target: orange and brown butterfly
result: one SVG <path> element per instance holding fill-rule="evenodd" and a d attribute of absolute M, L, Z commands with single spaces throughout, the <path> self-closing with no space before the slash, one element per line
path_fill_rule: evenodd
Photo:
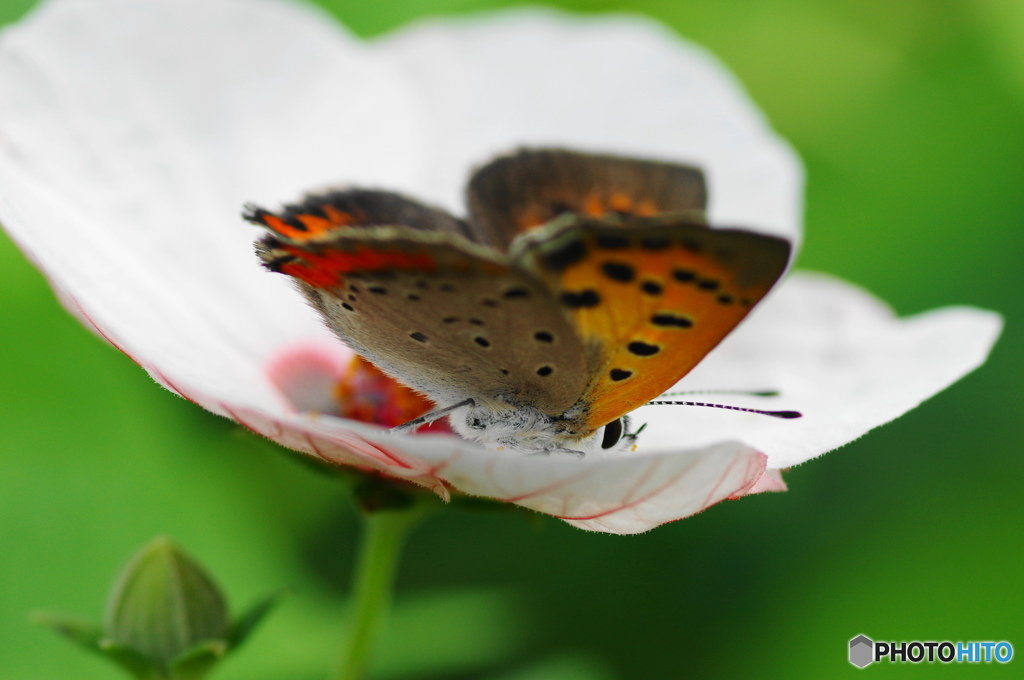
<path fill-rule="evenodd" d="M 256 244 L 265 268 L 290 276 L 335 334 L 355 351 L 393 377 L 428 396 L 450 420 L 455 431 L 490 448 L 527 452 L 569 451 L 576 453 L 614 446 L 623 437 L 622 416 L 662 394 L 698 364 L 756 306 L 785 270 L 792 249 L 785 239 L 738 229 L 711 229 L 705 222 L 706 189 L 701 171 L 688 166 L 561 150 L 522 150 L 491 162 L 472 175 L 468 188 L 469 217 L 464 220 L 395 193 L 357 189 L 314 195 L 277 213 L 249 206 L 245 217 L 271 231 Z"/>

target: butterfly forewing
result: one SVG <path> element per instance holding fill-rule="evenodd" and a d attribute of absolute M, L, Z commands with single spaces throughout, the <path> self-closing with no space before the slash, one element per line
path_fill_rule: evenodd
<path fill-rule="evenodd" d="M 468 198 L 472 227 L 478 241 L 505 250 L 516 235 L 536 228 L 565 213 L 572 213 L 595 217 L 607 214 L 648 216 L 666 212 L 704 211 L 706 204 L 706 193 L 703 175 L 699 169 L 681 165 L 551 149 L 547 150 L 523 150 L 493 161 L 476 172 L 469 183 Z"/>
<path fill-rule="evenodd" d="M 583 432 L 591 431 L 657 397 L 685 375 L 739 323 L 772 286 L 786 267 L 791 246 L 783 239 L 740 230 L 713 230 L 684 216 L 665 215 L 653 218 L 568 219 L 548 226 L 513 245 L 513 259 L 545 281 L 592 356 L 589 382 L 581 398 Z"/>
<path fill-rule="evenodd" d="M 446 406 L 469 397 L 482 401 L 491 399 L 514 405 L 529 405 L 556 416 L 577 400 L 586 382 L 582 353 L 571 326 L 540 282 L 512 266 L 505 256 L 450 233 L 420 231 L 406 227 L 347 227 L 318 238 L 298 241 L 273 236 L 263 242 L 261 256 L 268 265 L 297 278 L 304 293 L 344 343 L 388 373 Z"/>

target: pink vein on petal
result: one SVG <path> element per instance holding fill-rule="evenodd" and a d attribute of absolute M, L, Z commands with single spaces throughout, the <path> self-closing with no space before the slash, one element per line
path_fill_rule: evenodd
<path fill-rule="evenodd" d="M 651 461 L 646 469 L 624 496 L 624 500 L 628 503 L 630 498 L 642 488 L 645 483 L 649 480 L 656 470 L 662 466 L 665 461 L 663 457 Z"/>
<path fill-rule="evenodd" d="M 371 447 L 377 451 L 390 462 L 397 467 L 413 470 L 417 467 L 409 463 L 392 450 L 375 442 L 364 440 Z"/>
<path fill-rule="evenodd" d="M 692 463 L 670 477 L 666 483 L 656 488 L 647 494 L 630 502 L 621 504 L 609 509 L 592 515 L 582 516 L 558 516 L 562 519 L 581 520 L 588 520 L 597 519 L 618 512 L 632 508 L 658 495 L 675 484 L 684 476 L 689 473 L 696 463 Z"/>
<path fill-rule="evenodd" d="M 194 404 L 203 408 L 202 404 L 196 399 L 191 396 L 172 381 L 161 371 L 155 368 L 147 369 L 150 372 L 170 390 L 181 397 Z M 223 404 L 219 404 L 222 408 L 223 408 Z"/>
<path fill-rule="evenodd" d="M 440 473 L 458 460 L 461 456 L 460 452 L 456 450 L 449 456 L 441 460 L 437 463 L 426 470 L 425 474 L 426 474 L 440 481 L 445 481 L 440 477 Z"/>
<path fill-rule="evenodd" d="M 702 507 L 708 507 L 710 504 L 718 489 L 724 482 L 726 478 L 728 478 L 730 472 L 737 464 L 738 460 L 734 458 L 725 469 L 719 479 L 712 487 L 709 493 L 702 504 Z"/>
<path fill-rule="evenodd" d="M 365 458 L 387 468 L 395 467 L 404 469 L 409 467 L 396 460 L 385 451 L 373 443 L 357 435 L 352 437 L 348 433 L 336 435 L 335 443 L 360 458 Z M 337 461 L 332 461 L 329 456 L 318 449 L 318 454 L 337 465 Z M 306 433 L 307 438 L 312 436 Z"/>
<path fill-rule="evenodd" d="M 517 503 L 523 500 L 545 493 L 556 490 L 564 486 L 586 478 L 596 473 L 597 467 L 591 467 L 582 474 L 572 475 L 520 495 L 508 497 L 497 497 L 497 501 Z"/>
<path fill-rule="evenodd" d="M 127 356 L 138 365 L 143 365 L 106 333 L 91 317 L 85 310 L 76 298 L 71 294 L 64 292 L 66 299 L 70 300 L 78 311 L 83 319 L 85 319 L 94 330 L 108 343 Z"/>
<path fill-rule="evenodd" d="M 576 495 L 572 493 L 567 493 L 562 500 L 562 514 L 567 514 L 569 509 L 576 499 Z"/>
<path fill-rule="evenodd" d="M 256 434 L 265 438 L 272 439 L 270 435 L 264 433 L 239 416 L 233 409 L 223 402 L 218 402 L 232 420 L 234 420 L 247 429 Z"/>
<path fill-rule="evenodd" d="M 309 446 L 312 452 L 318 457 L 324 461 L 330 463 L 332 462 L 321 450 L 313 438 L 309 433 L 303 433 L 303 437 Z"/>
<path fill-rule="evenodd" d="M 761 479 L 764 475 L 767 469 L 767 457 L 763 453 L 754 461 L 748 462 L 748 473 L 755 466 L 760 470 L 759 474 L 751 475 L 751 481 L 743 488 L 731 494 L 726 498 L 729 500 L 736 500 L 747 494 Z"/>

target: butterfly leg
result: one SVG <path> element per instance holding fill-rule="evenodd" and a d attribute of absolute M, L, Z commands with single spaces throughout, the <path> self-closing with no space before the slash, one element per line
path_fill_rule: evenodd
<path fill-rule="evenodd" d="M 424 415 L 392 428 L 386 432 L 393 435 L 409 433 L 421 426 L 432 422 L 463 406 L 474 406 L 475 402 L 472 398 L 468 398 L 451 406 L 432 411 Z"/>

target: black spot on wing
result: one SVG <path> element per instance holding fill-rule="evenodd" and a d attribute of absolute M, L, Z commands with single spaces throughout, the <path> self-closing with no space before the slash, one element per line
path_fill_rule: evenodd
<path fill-rule="evenodd" d="M 572 308 L 585 308 L 594 307 L 600 304 L 601 300 L 597 292 L 591 289 L 586 289 L 579 292 L 563 292 L 560 298 L 561 303 L 566 306 Z"/>
<path fill-rule="evenodd" d="M 551 251 L 544 254 L 543 258 L 548 267 L 556 271 L 561 271 L 581 261 L 586 257 L 587 251 L 586 246 L 582 240 L 577 239 L 569 242 Z"/>
<path fill-rule="evenodd" d="M 636 275 L 636 271 L 634 267 L 626 263 L 609 261 L 602 264 L 601 269 L 602 273 L 607 277 L 615 281 L 626 283 L 633 281 Z"/>
<path fill-rule="evenodd" d="M 641 285 L 641 290 L 648 295 L 657 296 L 662 294 L 664 290 L 662 284 L 651 280 L 646 280 Z"/>
<path fill-rule="evenodd" d="M 281 267 L 286 264 L 298 260 L 298 258 L 292 255 L 283 255 L 270 260 L 263 262 L 263 266 L 269 271 L 277 273 L 281 273 Z"/>
<path fill-rule="evenodd" d="M 530 293 L 527 289 L 518 287 L 507 290 L 503 294 L 504 299 L 524 299 L 530 297 Z"/>
<path fill-rule="evenodd" d="M 660 352 L 661 348 L 660 346 L 639 341 L 633 341 L 628 344 L 627 348 L 629 352 L 637 356 L 645 357 L 652 356 Z"/>
<path fill-rule="evenodd" d="M 689 328 L 693 326 L 692 320 L 683 316 L 671 313 L 658 313 L 651 317 L 651 323 L 656 326 L 668 328 Z"/>

